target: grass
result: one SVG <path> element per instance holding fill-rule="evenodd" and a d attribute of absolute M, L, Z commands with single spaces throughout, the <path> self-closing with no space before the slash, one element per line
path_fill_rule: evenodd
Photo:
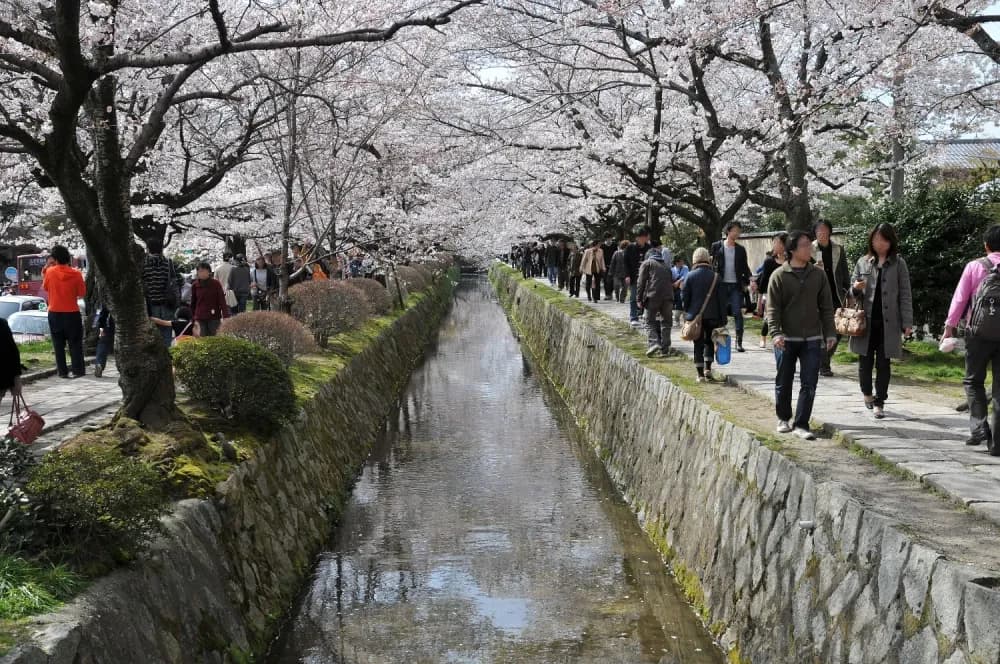
<path fill-rule="evenodd" d="M 31 561 L 23 558 L 6 554 L 0 554 L 0 655 L 4 654 L 16 644 L 25 630 L 25 618 L 56 609 L 86 586 L 86 580 L 65 566 Z"/>
<path fill-rule="evenodd" d="M 50 339 L 43 341 L 35 341 L 18 345 L 22 363 L 28 368 L 28 372 L 32 372 L 39 371 L 51 368 L 55 366 L 54 352 Z"/>
<path fill-rule="evenodd" d="M 902 359 L 893 362 L 893 377 L 929 385 L 938 385 L 942 383 L 957 386 L 961 385 L 965 370 L 964 356 L 954 353 L 943 353 L 939 351 L 936 343 L 924 341 L 909 341 L 904 344 L 904 355 Z M 833 357 L 837 364 L 857 364 L 858 356 L 848 350 L 846 339 Z"/>
<path fill-rule="evenodd" d="M 893 361 L 892 366 L 893 381 L 927 388 L 954 387 L 961 387 L 965 371 L 965 361 L 963 355 L 956 353 L 943 353 L 939 351 L 936 342 L 912 340 L 904 343 L 904 353 L 901 359 Z M 844 337 L 833 359 L 835 365 L 855 367 L 860 357 L 849 350 L 849 339 Z M 763 320 L 748 317 L 745 321 L 747 338 L 751 340 L 759 336 Z M 992 380 L 988 376 L 987 385 Z"/>
<path fill-rule="evenodd" d="M 0 620 L 15 621 L 54 609 L 67 599 L 71 597 L 86 585 L 84 578 L 70 570 L 67 566 L 33 562 L 20 557 L 0 553 Z"/>

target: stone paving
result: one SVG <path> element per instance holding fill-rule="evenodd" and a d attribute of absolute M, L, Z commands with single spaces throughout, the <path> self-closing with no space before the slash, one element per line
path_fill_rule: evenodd
<path fill-rule="evenodd" d="M 121 399 L 121 391 L 118 385 L 118 374 L 112 358 L 100 379 L 92 375 L 92 366 L 88 364 L 86 376 L 70 380 L 52 376 L 26 383 L 23 388 L 23 394 L 29 406 L 44 418 L 45 424 L 42 435 L 32 446 L 32 451 L 39 455 L 57 446 L 80 427 L 75 427 L 71 434 L 67 427 L 74 424 L 86 426 L 104 423 L 113 415 Z M 3 402 L 3 408 L 10 408 L 9 396 Z"/>
<path fill-rule="evenodd" d="M 1000 525 L 1000 457 L 988 456 L 984 445 L 972 447 L 963 444 L 968 432 L 968 416 L 955 411 L 953 399 L 937 398 L 929 389 L 920 401 L 894 398 L 891 385 L 885 420 L 878 420 L 865 408 L 856 377 L 820 378 L 812 419 L 911 473 L 928 485 L 941 491 L 985 518 Z M 736 353 L 734 344 L 732 363 L 724 367 L 715 367 L 717 373 L 724 374 L 730 382 L 753 394 L 759 394 L 773 404 L 775 363 L 770 344 L 766 350 L 758 348 L 759 338 L 751 332 L 745 343 L 746 353 Z M 628 305 L 614 301 L 588 302 L 584 294 L 580 302 L 619 320 L 628 321 Z M 694 344 L 680 339 L 678 327 L 672 330 L 672 348 L 691 356 Z M 772 430 L 776 423 L 773 407 L 761 411 L 762 425 Z M 539 283 L 548 285 L 547 280 L 538 278 Z M 914 388 L 908 386 L 906 392 L 913 394 Z M 645 338 L 645 329 L 636 331 Z"/>

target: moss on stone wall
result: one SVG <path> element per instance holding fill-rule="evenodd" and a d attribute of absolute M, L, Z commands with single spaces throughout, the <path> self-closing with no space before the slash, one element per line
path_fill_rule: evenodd
<path fill-rule="evenodd" d="M 427 293 L 409 298 L 407 310 L 375 321 L 338 339 L 332 355 L 293 367 L 302 409 L 297 418 L 268 441 L 236 441 L 251 451 L 239 465 L 222 467 L 185 449 L 172 457 L 171 479 L 184 487 L 185 495 L 212 494 L 209 500 L 182 500 L 164 524 L 166 535 L 156 544 L 152 555 L 131 569 L 116 571 L 59 613 L 32 620 L 31 635 L 19 644 L 3 664 L 31 664 L 59 651 L 62 661 L 143 662 L 211 661 L 244 664 L 263 654 L 323 545 L 327 543 L 332 521 L 337 518 L 360 466 L 450 303 L 456 273 L 441 276 Z M 218 442 L 205 439 L 197 447 L 219 455 Z M 156 447 L 158 441 L 136 438 L 135 445 Z"/>
<path fill-rule="evenodd" d="M 857 498 L 825 466 L 809 471 L 818 458 L 814 449 L 800 448 L 809 459 L 801 465 L 795 462 L 795 449 L 747 420 L 761 405 L 736 387 L 695 385 L 690 359 L 648 359 L 640 335 L 597 311 L 580 312 L 578 303 L 501 265 L 490 271 L 498 295 L 521 337 L 586 431 L 611 477 L 657 547 L 672 566 L 682 589 L 714 634 L 720 635 L 729 664 L 817 664 L 824 661 L 972 663 L 998 660 L 1000 649 L 991 624 L 959 619 L 987 606 L 1000 606 L 1000 589 L 964 580 L 973 572 L 944 558 L 897 520 Z M 932 601 L 932 588 L 947 601 Z M 605 390 L 590 389 L 598 381 Z"/>

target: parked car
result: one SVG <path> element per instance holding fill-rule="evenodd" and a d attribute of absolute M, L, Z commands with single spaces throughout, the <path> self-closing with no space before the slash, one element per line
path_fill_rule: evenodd
<path fill-rule="evenodd" d="M 50 332 L 47 312 L 36 310 L 15 312 L 6 320 L 17 343 L 23 343 L 47 340 L 50 336 Z"/>
<path fill-rule="evenodd" d="M 12 315 L 18 312 L 45 309 L 45 299 L 35 296 L 9 295 L 7 296 L 0 296 L 0 317 L 7 319 Z"/>

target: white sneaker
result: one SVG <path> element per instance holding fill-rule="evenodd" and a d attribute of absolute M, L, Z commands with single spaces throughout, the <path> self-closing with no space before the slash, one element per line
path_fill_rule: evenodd
<path fill-rule="evenodd" d="M 799 427 L 794 429 L 794 434 L 798 437 L 804 440 L 815 440 L 815 436 L 811 430 Z"/>
<path fill-rule="evenodd" d="M 704 383 L 708 382 L 708 379 L 704 376 L 699 376 L 696 378 L 696 382 L 700 383 Z"/>
<path fill-rule="evenodd" d="M 657 353 L 661 350 L 661 346 L 657 344 L 654 344 L 647 349 L 646 354 L 647 357 L 651 357 Z"/>
<path fill-rule="evenodd" d="M 777 433 L 785 433 L 789 433 L 793 430 L 788 421 L 780 420 L 779 421 L 776 428 Z"/>

